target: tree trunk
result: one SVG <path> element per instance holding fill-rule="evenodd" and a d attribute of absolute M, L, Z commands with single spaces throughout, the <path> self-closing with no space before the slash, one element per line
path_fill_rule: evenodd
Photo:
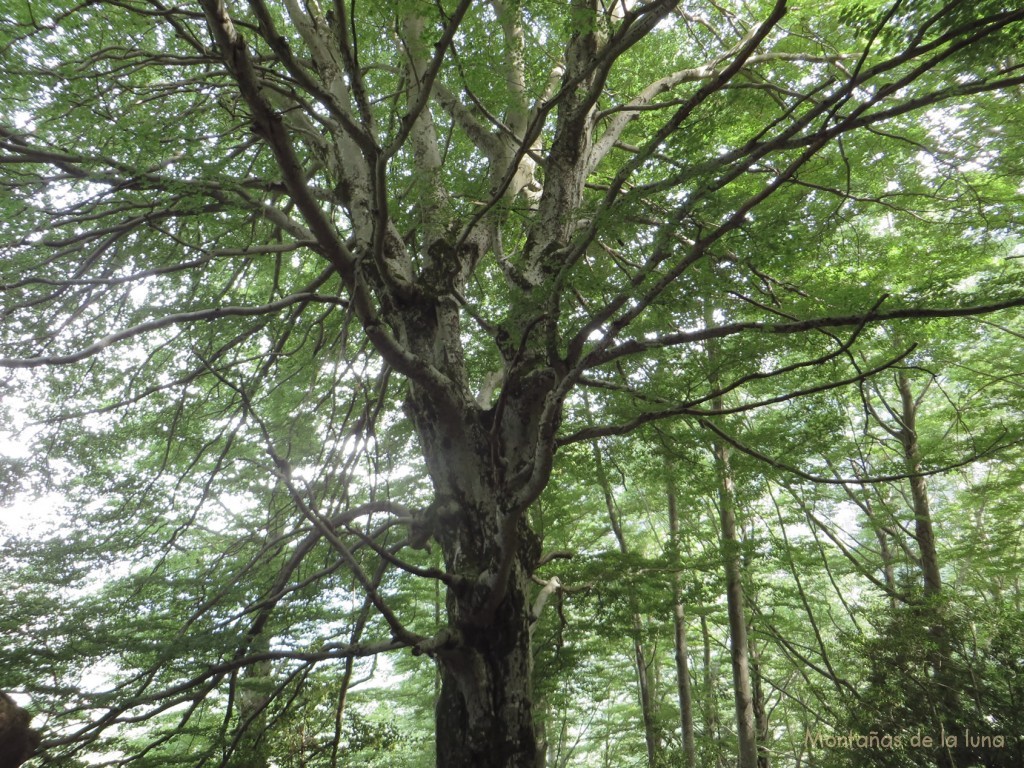
<path fill-rule="evenodd" d="M 730 448 L 717 440 L 713 447 L 719 485 L 719 508 L 721 527 L 721 552 L 726 582 L 727 609 L 730 632 L 730 649 L 733 677 L 738 746 L 738 768 L 757 768 L 758 764 L 753 699 L 748 654 L 747 626 L 745 617 L 740 550 L 741 543 L 737 536 L 735 510 L 735 497 L 730 460 Z"/>
<path fill-rule="evenodd" d="M 731 465 L 731 450 L 728 444 L 716 437 L 711 443 L 717 480 L 721 537 L 720 548 L 726 584 L 727 609 L 730 634 L 730 652 L 732 669 L 738 745 L 738 768 L 758 768 L 755 716 L 748 655 L 748 639 L 742 571 L 741 542 L 737 535 L 734 480 Z M 712 405 L 715 410 L 724 409 L 724 400 L 721 394 L 717 345 L 712 339 L 707 346 L 707 358 L 709 366 L 708 380 L 713 392 Z M 710 328 L 714 323 L 714 316 L 706 310 L 705 321 Z"/>
<path fill-rule="evenodd" d="M 902 405 L 900 434 L 902 441 L 907 472 L 911 474 L 910 484 L 915 524 L 915 538 L 918 544 L 921 560 L 921 568 L 924 586 L 924 593 L 926 597 L 936 596 L 941 590 L 941 579 L 926 480 L 923 475 L 916 426 L 917 402 L 911 389 L 909 379 L 905 372 L 901 371 L 898 376 L 898 383 Z"/>
<path fill-rule="evenodd" d="M 526 511 L 550 476 L 550 461 L 537 461 L 537 454 L 553 441 L 551 412 L 558 409 L 551 393 L 555 378 L 550 370 L 526 361 L 506 362 L 499 400 L 493 408 L 482 407 L 471 390 L 461 346 L 460 310 L 456 302 L 443 296 L 402 307 L 398 334 L 402 345 L 443 375 L 443 380 L 426 376 L 419 382 L 410 382 L 406 411 L 414 425 L 434 492 L 433 502 L 413 527 L 424 542 L 434 539 L 439 543 L 445 565 L 447 626 L 425 650 L 436 657 L 442 682 L 436 706 L 436 760 L 444 768 L 537 768 L 539 751 L 531 700 L 532 659 L 529 628 L 532 620 L 530 575 L 539 555 L 539 541 L 528 525 Z"/>
<path fill-rule="evenodd" d="M 532 666 L 529 631 L 528 579 L 522 561 L 516 556 L 501 599 L 491 611 L 486 604 L 491 598 L 475 589 L 449 591 L 447 603 L 449 624 L 455 630 L 450 646 L 439 650 L 441 689 L 436 708 L 436 734 L 437 766 L 448 768 L 537 768 L 538 752 L 533 720 L 531 692 Z M 483 548 L 474 553 L 469 552 L 470 536 L 459 536 L 462 547 L 446 548 L 446 557 L 452 557 L 464 568 L 466 559 L 473 555 L 480 559 Z"/>
<path fill-rule="evenodd" d="M 650 768 L 656 768 L 661 745 L 656 726 L 655 706 L 646 651 L 644 647 L 642 619 L 636 606 L 631 604 L 632 634 L 635 666 L 637 671 L 638 688 L 647 754 L 647 763 Z M 602 489 L 611 526 L 622 554 L 628 556 L 629 548 L 619 521 L 610 484 L 607 477 L 598 445 L 595 441 L 592 446 L 598 479 Z"/>
<path fill-rule="evenodd" d="M 895 610 L 897 606 L 897 597 L 898 590 L 895 575 L 895 570 L 893 562 L 893 555 L 888 543 L 888 534 L 879 527 L 875 527 L 876 538 L 879 544 L 879 549 L 882 567 L 884 582 L 887 588 L 890 609 Z"/>
<path fill-rule="evenodd" d="M 266 738 L 267 706 L 275 685 L 270 661 L 261 661 L 246 667 L 237 680 L 235 699 L 238 711 L 238 726 L 234 739 L 231 755 L 226 764 L 235 768 L 265 768 L 269 765 L 268 742 Z M 253 652 L 267 651 L 270 647 L 269 638 L 261 634 L 253 644 Z"/>
<path fill-rule="evenodd" d="M 706 744 L 713 746 L 714 764 L 717 768 L 724 768 L 725 764 L 722 753 L 716 684 L 717 672 L 713 662 L 711 646 L 711 637 L 706 616 L 702 611 L 700 620 L 703 649 L 703 672 L 705 695 L 703 739 Z"/>
<path fill-rule="evenodd" d="M 234 701 L 237 708 L 238 725 L 233 736 L 230 752 L 224 764 L 230 768 L 266 768 L 269 764 L 269 741 L 266 736 L 267 730 L 267 708 L 277 684 L 271 661 L 263 660 L 245 666 L 234 676 Z M 284 529 L 282 515 L 271 512 L 266 524 L 263 540 L 265 547 L 281 535 Z M 251 637 L 249 652 L 253 654 L 267 653 L 271 647 L 271 637 L 265 626 L 261 626 L 260 632 Z"/>
<path fill-rule="evenodd" d="M 509 593 L 499 609 L 501 617 L 471 630 L 463 628 L 459 647 L 440 654 L 442 685 L 436 711 L 436 763 L 439 768 L 538 768 L 538 754 L 530 696 L 531 664 L 527 624 L 519 620 L 525 613 L 515 607 L 522 599 L 522 589 L 510 586 Z M 464 612 L 465 606 L 456 598 L 449 602 L 452 612 Z"/>
<path fill-rule="evenodd" d="M 747 625 L 747 647 L 750 672 L 758 768 L 770 768 L 770 755 L 767 744 L 770 731 L 767 702 L 764 693 L 760 662 L 760 652 L 754 637 L 754 625 L 753 610 L 750 610 L 751 617 Z M 747 591 L 745 596 L 752 607 L 757 605 L 758 594 L 755 586 Z M 748 550 L 741 560 L 743 570 L 749 572 L 751 565 L 751 558 Z M 752 530 L 744 533 L 745 537 L 753 536 Z"/>
<path fill-rule="evenodd" d="M 919 550 L 925 602 L 931 614 L 929 632 L 935 641 L 936 647 L 929 655 L 928 660 L 941 709 L 938 713 L 940 727 L 949 732 L 955 729 L 954 714 L 958 708 L 957 693 L 948 682 L 949 677 L 947 660 L 951 652 L 949 639 L 939 605 L 928 602 L 940 596 L 942 584 L 927 487 L 920 456 L 916 420 L 920 397 L 915 398 L 906 372 L 901 370 L 897 378 L 901 401 L 900 426 L 899 433 L 903 447 L 905 467 L 910 476 L 909 480 L 915 525 L 915 537 Z M 952 754 L 944 745 L 940 745 L 936 760 L 940 768 L 951 768 L 956 764 Z"/>
<path fill-rule="evenodd" d="M 748 635 L 753 699 L 753 705 L 757 746 L 757 762 L 758 768 L 770 768 L 770 754 L 767 747 L 770 730 L 767 703 L 764 693 L 762 677 L 760 667 L 760 655 L 753 638 Z"/>
<path fill-rule="evenodd" d="M 481 467 L 482 458 L 491 455 L 485 440 L 464 441 L 468 434 L 447 442 L 454 436 L 435 435 L 437 440 L 423 442 L 437 497 L 441 501 L 430 524 L 442 549 L 447 572 L 458 578 L 448 588 L 446 603 L 448 626 L 447 636 L 437 649 L 442 688 L 436 706 L 436 756 L 438 768 L 538 768 L 538 746 L 534 728 L 531 693 L 532 667 L 530 636 L 529 570 L 532 566 L 527 525 L 519 510 L 503 508 L 495 489 L 488 487 L 489 467 Z M 431 437 L 429 430 L 421 429 L 421 437 Z"/>
<path fill-rule="evenodd" d="M 692 696 L 690 682 L 687 637 L 681 573 L 677 570 L 673 576 L 674 620 L 674 639 L 678 697 L 680 714 L 681 737 L 685 768 L 694 768 L 696 764 L 696 749 L 693 718 Z M 674 467 L 670 461 L 666 461 L 667 498 L 670 533 L 670 546 L 673 558 L 672 564 L 676 569 L 680 567 L 681 545 L 680 526 L 676 491 L 674 479 Z"/>

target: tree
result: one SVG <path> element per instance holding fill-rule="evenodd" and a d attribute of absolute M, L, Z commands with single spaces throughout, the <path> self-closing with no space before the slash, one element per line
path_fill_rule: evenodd
<path fill-rule="evenodd" d="M 1023 81 L 1019 49 L 1024 12 L 996 2 L 846 3 L 727 2 L 468 2 L 366 4 L 199 0 L 169 6 L 157 0 L 39 3 L 26 1 L 5 12 L 2 122 L 3 368 L 34 372 L 8 382 L 48 393 L 33 404 L 46 448 L 80 469 L 76 495 L 98 518 L 91 533 L 174 580 L 172 553 L 198 535 L 235 535 L 230 585 L 214 595 L 201 591 L 216 561 L 189 566 L 196 607 L 146 663 L 152 673 L 126 677 L 66 745 L 187 703 L 185 722 L 222 686 L 226 761 L 246 706 L 234 696 L 243 671 L 275 659 L 296 664 L 271 693 L 283 708 L 315 665 L 403 649 L 435 659 L 441 679 L 436 718 L 437 764 L 478 768 L 538 765 L 532 690 L 533 572 L 547 559 L 529 514 L 552 478 L 556 449 L 682 417 L 704 420 L 865 380 L 907 354 L 878 355 L 864 344 L 869 327 L 894 321 L 976 315 L 1024 305 L 1012 227 L 1020 157 L 998 139 L 1022 129 L 1011 106 Z M 309 593 L 343 585 L 346 597 L 332 604 L 344 632 L 291 628 Z M 268 538 L 217 517 L 217 503 L 283 520 Z M 443 616 L 403 609 L 417 579 L 444 589 Z M 724 373 L 709 379 L 696 349 L 713 338 Z M 183 642 L 205 624 L 219 633 L 209 647 Z M 580 413 L 585 391 L 599 419 Z M 929 235 L 911 241 L 905 223 Z"/>
<path fill-rule="evenodd" d="M 29 714 L 15 703 L 6 693 L 0 692 L 0 759 L 2 765 L 17 768 L 33 754 L 39 742 L 38 734 L 30 727 L 31 718 Z"/>

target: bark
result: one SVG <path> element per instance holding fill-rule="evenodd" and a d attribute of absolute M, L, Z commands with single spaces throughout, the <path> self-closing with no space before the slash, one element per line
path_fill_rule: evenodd
<path fill-rule="evenodd" d="M 911 474 L 910 485 L 915 525 L 915 538 L 919 548 L 925 597 L 938 596 L 942 585 L 926 480 L 922 474 L 923 468 L 921 462 L 916 423 L 918 400 L 914 397 L 908 376 L 901 370 L 898 379 L 902 410 L 900 417 L 902 423 L 900 433 L 907 472 Z"/>
<path fill-rule="evenodd" d="M 896 608 L 897 602 L 896 598 L 897 590 L 892 552 L 888 544 L 888 534 L 879 528 L 875 528 L 876 536 L 878 541 L 883 573 L 884 581 L 887 588 L 890 607 L 894 611 Z"/>
<path fill-rule="evenodd" d="M 433 519 L 425 521 L 441 546 L 447 572 L 456 577 L 445 596 L 448 630 L 435 649 L 442 683 L 436 708 L 437 766 L 492 768 L 537 768 L 538 752 L 531 696 L 532 664 L 530 641 L 529 573 L 536 555 L 521 509 L 508 507 L 494 480 L 495 468 L 491 462 L 490 432 L 479 417 L 456 420 L 436 413 L 431 399 L 421 394 L 411 406 L 438 502 L 431 512 Z"/>
<path fill-rule="evenodd" d="M 737 532 L 734 478 L 731 465 L 731 449 L 728 443 L 717 437 L 711 442 L 718 487 L 718 502 L 721 531 L 721 552 L 726 585 L 727 610 L 730 633 L 730 647 L 738 746 L 738 768 L 757 768 L 758 764 L 755 715 L 748 652 L 748 638 L 742 570 L 741 541 Z M 709 382 L 713 392 L 721 393 L 717 344 L 712 339 L 707 348 L 707 358 L 709 365 Z M 711 398 L 714 410 L 724 410 L 724 400 L 720 393 Z M 704 319 L 710 328 L 714 323 L 713 316 L 708 310 Z"/>
<path fill-rule="evenodd" d="M 901 405 L 899 435 L 902 444 L 905 465 L 908 473 L 915 525 L 915 537 L 919 550 L 925 602 L 932 614 L 929 632 L 935 641 L 935 650 L 930 653 L 927 660 L 931 670 L 940 709 L 938 717 L 942 727 L 949 731 L 955 728 L 954 714 L 959 708 L 956 691 L 949 683 L 948 660 L 951 652 L 949 636 L 944 625 L 940 604 L 928 602 L 937 599 L 942 591 L 942 581 L 933 527 L 926 479 L 923 475 L 917 429 L 917 409 L 923 394 L 915 398 L 908 375 L 901 370 L 897 377 Z M 940 768 L 952 768 L 956 763 L 948 748 L 938 750 L 937 761 Z"/>
<path fill-rule="evenodd" d="M 39 734 L 30 727 L 31 717 L 27 711 L 22 708 L 7 694 L 0 690 L 0 765 L 4 768 L 16 768 L 32 756 L 40 742 Z"/>
<path fill-rule="evenodd" d="M 661 745 L 656 726 L 655 709 L 646 651 L 640 639 L 642 628 L 638 614 L 634 614 L 633 621 L 635 666 L 637 670 L 638 686 L 647 755 L 647 763 L 650 768 L 655 768 L 658 763 L 658 757 Z"/>
<path fill-rule="evenodd" d="M 770 754 L 767 747 L 767 743 L 770 731 L 767 704 L 763 688 L 763 681 L 760 668 L 760 656 L 755 642 L 750 638 L 749 653 L 751 672 L 755 728 L 757 743 L 757 762 L 758 768 L 770 768 Z"/>
<path fill-rule="evenodd" d="M 539 554 L 536 539 L 527 525 L 525 510 L 533 498 L 523 490 L 520 478 L 524 473 L 549 472 L 549 464 L 536 461 L 544 408 L 553 379 L 530 369 L 507 372 L 498 405 L 488 410 L 481 409 L 468 387 L 461 349 L 458 307 L 442 298 L 405 317 L 399 337 L 416 355 L 429 361 L 447 380 L 446 386 L 412 383 L 406 409 L 416 429 L 434 491 L 434 502 L 419 523 L 440 545 L 448 578 L 446 601 L 446 628 L 428 651 L 436 655 L 442 684 L 436 708 L 437 762 L 439 766 L 486 768 L 536 768 L 538 749 L 531 696 L 532 664 L 529 627 L 531 618 L 530 573 Z"/>
<path fill-rule="evenodd" d="M 439 222 L 446 203 L 443 191 L 435 184 L 441 153 L 427 104 L 440 48 L 425 49 L 422 22 L 410 17 L 404 21 L 405 48 L 408 53 L 409 113 L 417 117 L 407 124 L 419 177 L 428 182 L 428 194 L 420 209 L 425 225 L 416 290 L 405 291 L 401 271 L 376 286 L 399 346 L 424 367 L 410 370 L 406 410 L 414 426 L 434 492 L 434 501 L 419 524 L 426 538 L 440 543 L 447 579 L 445 627 L 427 651 L 436 657 L 441 682 L 436 707 L 436 763 L 447 768 L 537 768 L 543 756 L 533 721 L 530 574 L 540 552 L 524 512 L 547 482 L 560 397 L 553 394 L 557 377 L 531 350 L 529 309 L 510 308 L 510 316 L 524 324 L 506 350 L 496 404 L 478 401 L 471 388 L 463 350 L 460 296 L 477 261 L 488 246 L 486 227 L 457 241 Z M 410 262 L 401 241 L 386 236 L 387 229 L 378 222 L 372 229 L 379 273 L 386 276 L 390 265 Z M 458 14 L 452 14 L 447 30 L 454 35 Z M 505 33 L 514 39 L 514 22 L 508 22 Z M 385 206 L 377 206 L 376 217 L 386 217 Z"/>
<path fill-rule="evenodd" d="M 273 686 L 269 661 L 260 663 L 247 668 L 241 679 L 237 696 L 238 712 L 240 724 L 232 757 L 228 764 L 240 768 L 266 768 L 268 764 L 268 745 L 264 736 L 266 729 L 266 709 Z"/>
<path fill-rule="evenodd" d="M 706 616 L 702 612 L 700 619 L 703 650 L 703 672 L 705 696 L 703 739 L 708 744 L 713 746 L 713 752 L 717 768 L 724 768 L 725 762 L 720 746 L 720 727 L 716 689 L 716 682 L 717 674 L 713 661 L 711 645 L 711 637 Z"/>
<path fill-rule="evenodd" d="M 754 624 L 753 611 L 751 611 L 751 617 L 747 624 L 747 649 L 750 672 L 754 721 L 758 768 L 770 768 L 770 755 L 767 745 L 770 732 L 769 725 L 769 715 L 760 666 L 760 652 L 754 636 Z M 744 595 L 752 607 L 757 605 L 757 590 L 755 586 Z M 750 552 L 744 554 L 741 562 L 744 572 L 750 568 Z"/>
<path fill-rule="evenodd" d="M 730 632 L 730 652 L 732 668 L 739 754 L 737 765 L 741 768 L 757 768 L 758 764 L 753 699 L 748 653 L 747 623 L 745 618 L 740 549 L 741 543 L 738 537 L 736 527 L 734 483 L 730 463 L 730 448 L 717 440 L 713 447 L 719 486 L 719 509 L 721 528 L 721 551 L 726 582 L 727 609 Z"/>
<path fill-rule="evenodd" d="M 681 736 L 685 767 L 692 768 L 696 765 L 696 746 L 694 730 L 692 695 L 690 681 L 688 647 L 687 641 L 685 609 L 683 598 L 681 573 L 677 570 L 673 576 L 674 620 L 674 639 Z M 673 555 L 673 565 L 678 569 L 680 564 L 681 542 L 677 495 L 674 480 L 674 467 L 671 462 L 666 462 L 667 494 L 670 534 L 670 544 Z"/>
<path fill-rule="evenodd" d="M 546 719 L 542 716 L 537 719 L 535 729 L 535 733 L 537 741 L 537 755 L 536 768 L 546 768 L 548 760 L 548 749 Z"/>

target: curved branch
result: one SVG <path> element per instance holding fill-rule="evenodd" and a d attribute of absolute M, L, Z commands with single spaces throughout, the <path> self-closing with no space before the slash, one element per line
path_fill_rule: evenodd
<path fill-rule="evenodd" d="M 255 307 L 228 306 L 175 314 L 145 322 L 111 334 L 78 351 L 64 355 L 43 355 L 27 358 L 0 358 L 0 368 L 23 369 L 74 364 L 97 354 L 117 343 L 162 329 L 191 323 L 216 320 L 228 317 L 248 317 L 274 314 L 287 307 L 302 303 L 329 303 L 346 307 L 345 300 L 309 292 L 304 292 L 286 297 L 278 301 Z"/>
<path fill-rule="evenodd" d="M 739 385 L 735 383 L 701 398 L 671 407 L 645 413 L 623 423 L 583 429 L 556 441 L 556 445 L 560 446 L 601 437 L 622 435 L 627 434 L 646 424 L 680 416 L 701 417 L 728 415 L 745 412 L 805 396 L 843 387 L 859 382 L 896 365 L 915 349 L 910 347 L 898 356 L 876 367 L 863 371 L 859 371 L 854 376 L 813 386 L 790 391 L 778 396 L 736 406 L 708 409 L 694 407 L 698 404 L 715 398 Z M 812 361 L 804 361 L 767 374 L 754 374 L 744 377 L 741 381 L 765 378 L 829 360 L 845 352 L 845 347 Z"/>
<path fill-rule="evenodd" d="M 771 334 L 795 334 L 807 331 L 882 323 L 897 320 L 924 320 L 985 315 L 1013 308 L 1024 307 L 1024 295 L 989 304 L 961 307 L 911 307 L 853 315 L 820 317 L 784 323 L 748 322 L 731 323 L 695 331 L 684 331 L 652 339 L 633 339 L 586 357 L 584 368 L 591 369 L 619 359 L 659 349 L 663 349 L 718 338 L 722 338 L 753 331 Z"/>
<path fill-rule="evenodd" d="M 821 476 L 810 473 L 774 458 L 750 446 L 715 424 L 710 419 L 700 418 L 697 423 L 741 452 L 775 468 L 789 473 L 812 483 L 826 485 L 867 485 L 933 476 L 946 473 L 965 466 L 990 456 L 1007 445 L 1001 441 L 995 441 L 986 448 L 960 461 L 932 469 L 915 472 L 905 472 L 892 474 L 850 478 Z"/>

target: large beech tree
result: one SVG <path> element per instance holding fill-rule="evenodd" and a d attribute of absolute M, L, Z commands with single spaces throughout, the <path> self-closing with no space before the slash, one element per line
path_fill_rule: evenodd
<path fill-rule="evenodd" d="M 45 425 L 38 438 L 87 474 L 76 492 L 106 510 L 96 530 L 135 529 L 153 569 L 170 569 L 190 535 L 232 541 L 217 504 L 262 510 L 233 540 L 253 554 L 196 565 L 175 589 L 190 606 L 167 631 L 169 653 L 94 702 L 100 710 L 52 742 L 73 749 L 116 727 L 186 705 L 185 723 L 223 686 L 240 730 L 267 727 L 251 688 L 272 659 L 312 665 L 405 649 L 435 659 L 441 682 L 436 707 L 437 764 L 453 768 L 535 768 L 544 757 L 533 710 L 531 628 L 559 563 L 531 527 L 530 510 L 551 480 L 558 447 L 625 434 L 659 420 L 693 418 L 722 446 L 729 414 L 864 380 L 912 353 L 880 354 L 864 340 L 882 323 L 981 314 L 1024 304 L 1015 247 L 1022 119 L 1024 11 L 1011 2 L 874 2 L 517 0 L 360 3 L 341 0 L 13 0 L 3 10 L 0 129 L 2 358 L 10 388 L 50 394 L 26 405 Z M 299 597 L 344 572 L 349 598 L 322 603 L 351 618 L 344 633 L 331 634 L 329 610 L 308 616 Z M 442 611 L 409 610 L 409 580 L 440 585 Z M 231 565 L 235 584 L 212 595 L 208 575 Z M 702 344 L 716 339 L 713 372 Z M 236 733 L 223 755 L 247 742 Z"/>

